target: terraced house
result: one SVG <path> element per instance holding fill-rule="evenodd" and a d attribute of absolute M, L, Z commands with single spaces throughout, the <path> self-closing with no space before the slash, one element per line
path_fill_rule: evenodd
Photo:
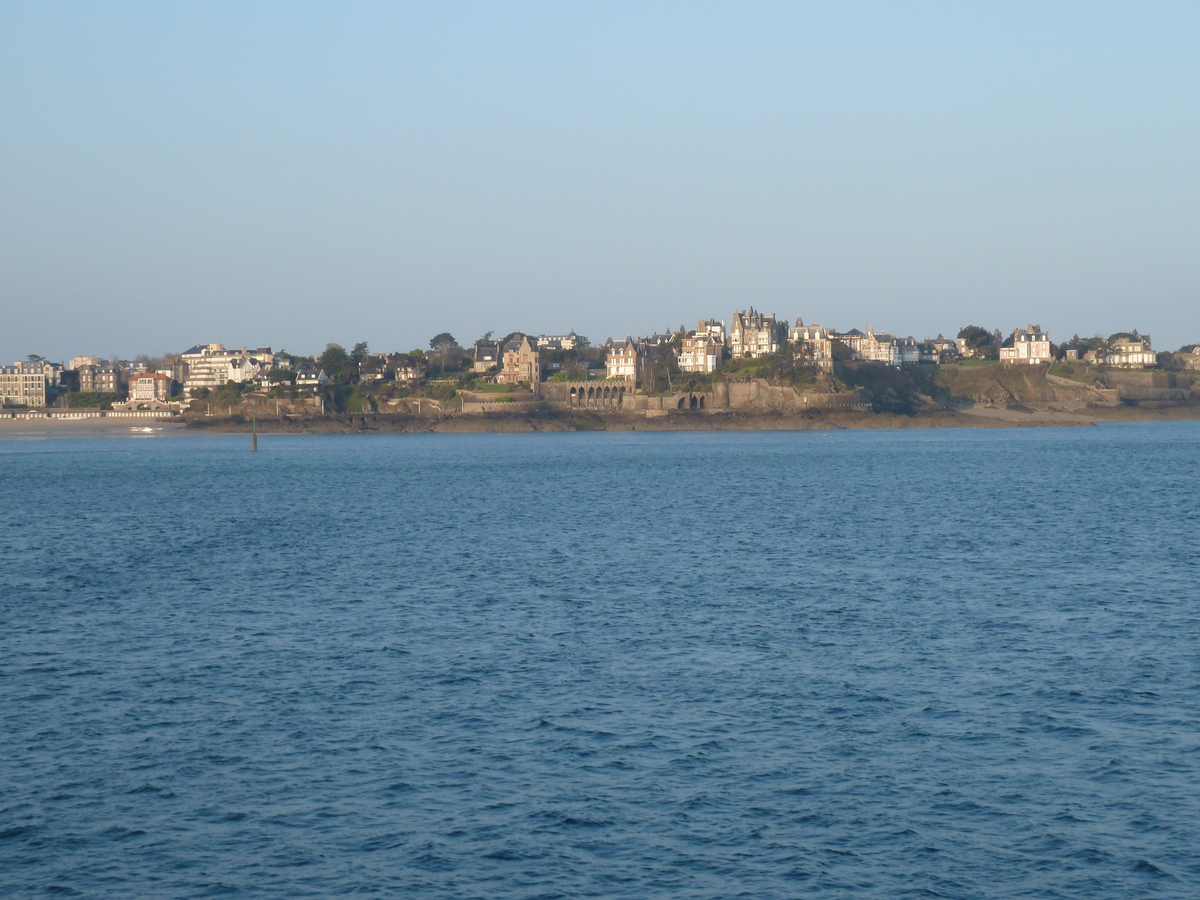
<path fill-rule="evenodd" d="M 52 378 L 54 374 L 53 364 L 43 362 L 27 362 L 17 361 L 11 366 L 0 366 L 0 404 L 7 405 L 37 407 L 45 407 L 48 382 L 48 370 Z"/>

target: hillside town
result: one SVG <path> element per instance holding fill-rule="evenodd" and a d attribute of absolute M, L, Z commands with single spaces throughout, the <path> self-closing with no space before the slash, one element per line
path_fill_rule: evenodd
<path fill-rule="evenodd" d="M 219 343 L 200 343 L 174 354 L 125 360 L 83 355 L 55 363 L 35 354 L 0 369 L 0 400 L 6 409 L 103 410 L 115 412 L 173 414 L 232 410 L 247 399 L 307 405 L 315 413 L 376 411 L 409 400 L 443 409 L 456 397 L 459 412 L 504 410 L 503 404 L 538 402 L 573 407 L 632 409 L 668 408 L 643 398 L 670 396 L 677 409 L 715 406 L 715 386 L 747 381 L 791 386 L 820 405 L 859 404 L 864 371 L 952 365 L 1030 366 L 1114 370 L 1200 371 L 1200 345 L 1188 344 L 1172 352 L 1154 350 L 1150 336 L 1135 331 L 1056 342 L 1036 323 L 1007 333 L 975 326 L 962 327 L 953 339 L 902 337 L 873 328 L 841 330 L 797 317 L 792 321 L 751 308 L 733 312 L 731 319 L 700 318 L 694 326 L 594 342 L 572 331 L 554 336 L 516 331 L 497 338 L 490 332 L 464 347 L 448 332 L 433 337 L 427 349 L 372 353 L 364 342 L 349 349 L 330 343 L 320 355 L 304 356 L 266 347 L 230 349 Z"/>

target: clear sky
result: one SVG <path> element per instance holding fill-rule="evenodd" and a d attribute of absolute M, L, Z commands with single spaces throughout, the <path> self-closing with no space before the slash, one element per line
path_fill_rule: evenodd
<path fill-rule="evenodd" d="M 326 343 L 367 341 L 373 350 L 413 349 L 445 329 L 467 344 L 487 330 L 584 333 L 594 340 L 665 329 L 749 306 L 840 328 L 874 327 L 920 338 L 974 324 L 1006 330 L 1038 322 L 1056 339 L 1139 328 L 1162 350 L 1200 339 L 1200 3 L 467 3 L 10 3 L 0 4 L 0 357 L 159 354 L 210 341 L 317 353 Z"/>

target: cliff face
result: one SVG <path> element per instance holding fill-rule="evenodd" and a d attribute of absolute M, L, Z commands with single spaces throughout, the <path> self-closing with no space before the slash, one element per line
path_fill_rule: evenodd
<path fill-rule="evenodd" d="M 1011 404 L 1030 407 L 1091 405 L 1100 406 L 1189 403 L 1193 398 L 1193 376 L 1151 370 L 1137 371 L 1102 369 L 1075 364 L 1055 366 L 1052 371 L 1046 366 L 941 366 L 935 380 L 952 398 L 991 405 Z"/>
<path fill-rule="evenodd" d="M 1047 377 L 1048 366 L 1004 365 L 974 366 L 946 365 L 940 367 L 935 381 L 948 394 L 951 401 L 967 401 L 989 405 L 1004 405 L 1009 404 L 1033 407 L 1051 405 L 1100 403 L 1107 404 L 1116 403 L 1116 397 L 1099 385 L 1053 376 Z"/>

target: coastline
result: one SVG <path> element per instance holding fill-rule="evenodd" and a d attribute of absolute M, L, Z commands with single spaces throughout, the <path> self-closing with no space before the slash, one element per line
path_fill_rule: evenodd
<path fill-rule="evenodd" d="M 1069 409 L 1060 408 L 1014 409 L 995 406 L 970 406 L 922 411 L 913 414 L 811 410 L 797 413 L 769 411 L 672 412 L 656 415 L 586 411 L 500 412 L 418 415 L 402 413 L 343 414 L 302 417 L 262 417 L 256 422 L 259 434 L 359 434 L 520 433 L 592 431 L 717 431 L 844 430 L 940 428 L 1092 427 L 1107 424 L 1200 420 L 1200 404 L 1152 408 L 1128 406 Z M 0 420 L 0 438 L 95 437 L 162 437 L 168 435 L 214 433 L 251 433 L 251 422 L 238 415 L 230 417 L 187 416 L 136 423 L 101 418 L 61 420 Z"/>
<path fill-rule="evenodd" d="M 504 433 L 594 431 L 709 431 L 834 430 L 952 428 L 1090 427 L 1107 423 L 1200 420 L 1200 405 L 1153 409 L 1122 407 L 1070 410 L 1056 408 L 1019 410 L 991 406 L 933 410 L 909 415 L 883 412 L 807 411 L 798 413 L 729 411 L 715 412 L 682 411 L 652 416 L 589 411 L 562 411 L 434 415 L 384 414 L 344 414 L 316 417 L 257 420 L 257 429 L 262 434 L 433 433 Z M 201 417 L 186 419 L 188 431 L 248 433 L 252 424 L 236 416 L 231 418 Z"/>

